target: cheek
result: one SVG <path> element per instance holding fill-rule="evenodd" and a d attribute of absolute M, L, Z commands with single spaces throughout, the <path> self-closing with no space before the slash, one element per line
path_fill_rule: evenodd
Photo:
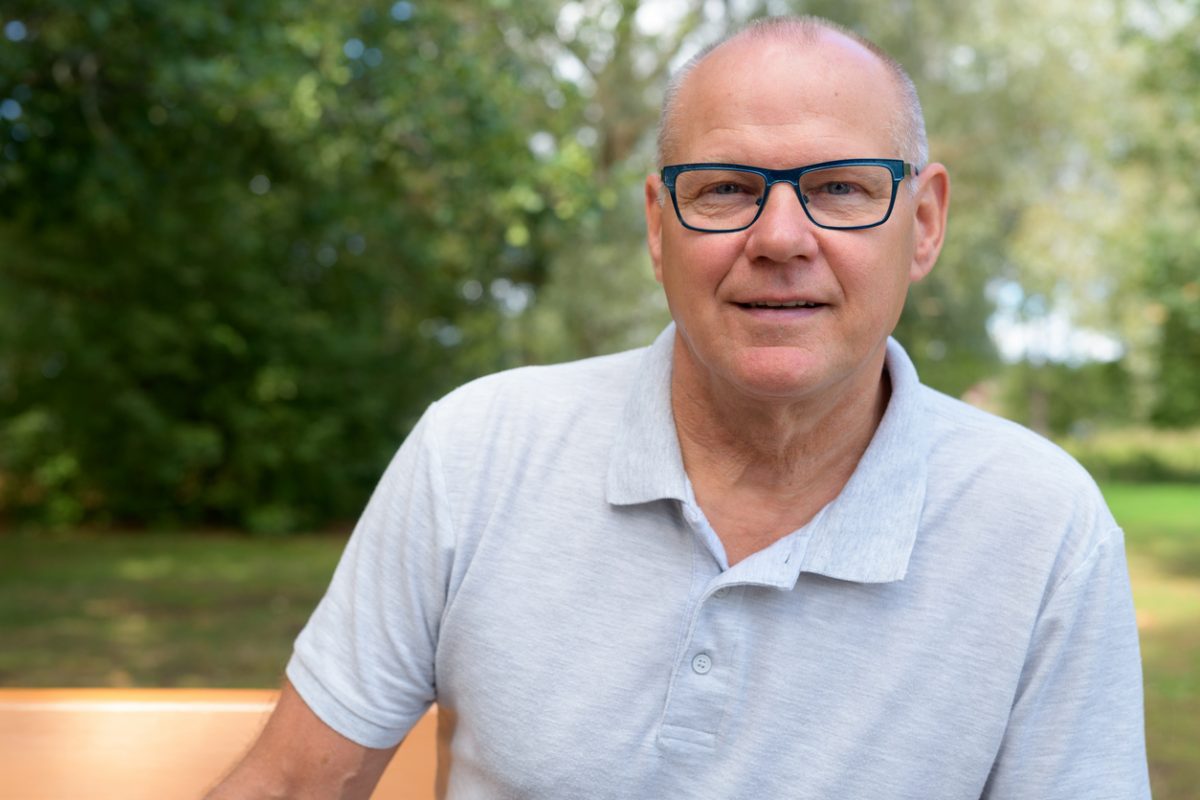
<path fill-rule="evenodd" d="M 874 269 L 864 276 L 860 289 L 864 294 L 865 302 L 871 308 L 870 315 L 871 319 L 890 330 L 897 322 L 904 305 L 910 283 L 907 270 L 907 264 L 902 265 L 892 262 L 885 264 L 876 264 Z"/>
<path fill-rule="evenodd" d="M 878 251 L 843 250 L 837 253 L 827 252 L 832 274 L 838 284 L 842 298 L 841 313 L 845 322 L 857 330 L 875 332 L 881 327 L 894 327 L 904 303 L 909 283 L 907 276 L 907 264 L 901 266 L 896 259 L 880 260 Z"/>
<path fill-rule="evenodd" d="M 661 264 L 661 283 L 692 295 L 701 294 L 713 294 L 734 268 L 742 252 L 741 237 L 729 234 L 700 234 L 680 229 L 664 237 Z"/>

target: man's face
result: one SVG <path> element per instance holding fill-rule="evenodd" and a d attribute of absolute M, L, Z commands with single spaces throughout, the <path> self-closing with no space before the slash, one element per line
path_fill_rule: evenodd
<path fill-rule="evenodd" d="M 909 284 L 929 271 L 940 247 L 947 187 L 943 168 L 931 166 L 932 184 L 913 197 L 907 180 L 900 185 L 892 215 L 883 226 L 857 231 L 822 230 L 809 222 L 791 186 L 776 183 L 758 220 L 745 231 L 715 234 L 687 230 L 680 224 L 656 175 L 647 180 L 646 203 L 650 252 L 683 344 L 677 365 L 699 380 L 761 399 L 796 400 L 877 385 L 886 339 L 898 320 Z M 667 163 L 725 162 L 780 169 L 845 158 L 899 158 L 892 132 L 899 101 L 892 77 L 871 53 L 839 36 L 827 35 L 812 44 L 796 46 L 773 41 L 734 40 L 715 51 L 691 73 L 678 95 L 674 143 L 666 155 Z M 816 304 L 812 307 L 769 308 L 794 303 Z"/>

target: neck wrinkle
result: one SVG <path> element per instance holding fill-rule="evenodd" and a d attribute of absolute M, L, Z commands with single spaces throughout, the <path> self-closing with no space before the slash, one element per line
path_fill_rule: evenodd
<path fill-rule="evenodd" d="M 890 394 L 890 385 L 881 351 L 874 390 L 862 391 L 848 385 L 807 402 L 771 403 L 722 390 L 711 381 L 697 380 L 699 371 L 677 350 L 687 346 L 678 339 L 671 379 L 671 404 L 685 470 L 700 495 L 701 487 L 769 490 L 781 499 L 809 493 L 814 486 L 829 487 L 832 482 L 840 492 L 865 452 L 885 412 Z"/>

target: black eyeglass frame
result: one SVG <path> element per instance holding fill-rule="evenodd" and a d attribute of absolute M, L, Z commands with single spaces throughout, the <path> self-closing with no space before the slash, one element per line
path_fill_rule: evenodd
<path fill-rule="evenodd" d="M 858 158 L 822 162 L 790 169 L 776 170 L 745 165 L 724 163 L 693 163 L 664 166 L 659 174 L 671 197 L 673 206 L 679 222 L 687 229 L 705 233 L 726 233 L 743 231 L 753 225 L 760 216 L 768 201 L 771 188 L 775 183 L 786 183 L 792 186 L 808 219 L 818 227 L 830 230 L 863 230 L 883 225 L 890 217 L 895 203 L 898 187 L 905 177 L 920 175 L 919 169 L 911 163 L 896 159 Z M 800 190 L 799 181 L 804 174 L 819 170 L 845 166 L 881 166 L 888 169 L 892 176 L 892 191 L 887 211 L 881 220 L 870 224 L 854 226 L 825 225 L 814 219 Z M 719 169 L 757 174 L 765 180 L 762 199 L 754 216 L 748 223 L 740 227 L 715 229 L 698 227 L 688 224 L 683 218 L 676 195 L 676 180 L 681 173 L 703 169 Z"/>

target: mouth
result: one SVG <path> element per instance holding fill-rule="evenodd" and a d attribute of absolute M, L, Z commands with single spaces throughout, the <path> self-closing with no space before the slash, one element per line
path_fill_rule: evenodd
<path fill-rule="evenodd" d="M 737 303 L 738 306 L 748 309 L 795 309 L 818 308 L 825 304 L 808 301 L 772 302 L 761 301 L 751 302 Z"/>

